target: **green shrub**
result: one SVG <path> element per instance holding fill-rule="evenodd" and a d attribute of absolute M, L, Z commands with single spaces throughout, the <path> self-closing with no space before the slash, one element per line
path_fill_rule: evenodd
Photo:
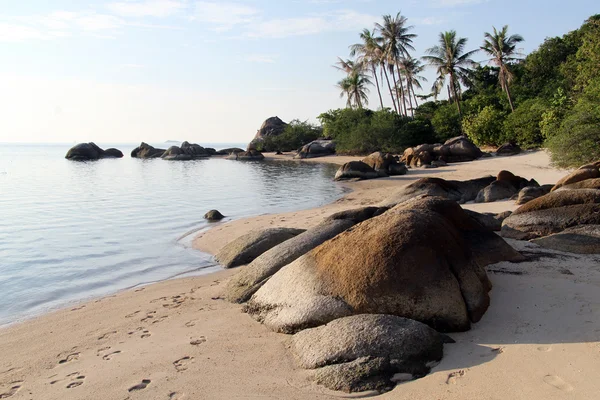
<path fill-rule="evenodd" d="M 306 121 L 292 120 L 288 125 L 283 133 L 277 136 L 265 137 L 263 141 L 256 143 L 257 150 L 266 152 L 277 151 L 289 151 L 298 149 L 304 145 L 322 136 L 323 132 L 321 127 L 311 124 Z"/>
<path fill-rule="evenodd" d="M 505 118 L 505 113 L 490 106 L 485 106 L 479 113 L 470 115 L 463 120 L 463 129 L 465 133 L 473 142 L 479 146 L 488 145 L 497 146 L 502 144 L 508 140 L 504 135 L 503 126 L 503 122 Z"/>
<path fill-rule="evenodd" d="M 458 136 L 462 134 L 460 116 L 458 112 L 456 104 L 446 104 L 441 106 L 435 111 L 433 116 L 431 119 L 431 123 L 434 129 L 437 141 L 443 142 L 450 138 Z"/>
<path fill-rule="evenodd" d="M 510 140 L 515 140 L 522 148 L 529 148 L 538 147 L 543 143 L 544 139 L 541 130 L 540 124 L 544 115 L 549 109 L 549 104 L 544 100 L 540 98 L 536 98 L 525 101 L 506 117 L 504 124 L 504 136 Z"/>

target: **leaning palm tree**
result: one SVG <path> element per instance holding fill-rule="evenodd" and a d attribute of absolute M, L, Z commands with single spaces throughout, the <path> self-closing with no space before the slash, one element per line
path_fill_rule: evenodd
<path fill-rule="evenodd" d="M 354 73 L 349 75 L 345 78 L 338 82 L 337 87 L 341 90 L 340 97 L 342 98 L 346 96 L 347 100 L 346 106 L 349 108 L 362 108 L 368 104 L 368 96 L 369 90 L 366 86 L 373 84 L 365 74 L 359 73 Z"/>
<path fill-rule="evenodd" d="M 397 93 L 396 93 L 399 103 L 403 96 L 404 88 L 402 82 L 400 82 L 400 89 L 402 97 L 398 91 L 398 87 L 395 72 L 395 67 L 402 56 L 409 56 L 408 49 L 413 50 L 412 41 L 416 36 L 416 34 L 409 33 L 413 26 L 407 26 L 407 18 L 402 16 L 400 12 L 394 17 L 387 15 L 383 15 L 383 24 L 376 23 L 375 28 L 381 35 L 382 46 L 387 60 L 388 68 L 391 72 Z M 404 113 L 406 116 L 406 106 L 404 103 Z M 398 107 L 401 108 L 401 103 Z"/>
<path fill-rule="evenodd" d="M 415 85 L 418 89 L 422 89 L 420 81 L 428 81 L 425 77 L 419 75 L 425 68 L 418 59 L 410 57 L 403 57 L 400 61 L 398 66 L 399 70 L 406 82 L 407 97 L 408 97 L 411 110 L 411 116 L 414 116 L 414 109 L 418 107 L 417 99 L 414 90 Z M 414 100 L 414 108 L 413 105 L 413 98 Z"/>
<path fill-rule="evenodd" d="M 345 60 L 339 57 L 337 62 L 332 66 L 339 70 L 344 72 L 349 75 L 355 73 L 360 73 L 364 70 L 364 65 L 362 62 L 349 59 Z"/>
<path fill-rule="evenodd" d="M 425 51 L 430 55 L 422 57 L 428 64 L 437 68 L 437 78 L 432 88 L 434 95 L 438 96 L 448 77 L 448 86 L 449 100 L 455 102 L 458 109 L 459 115 L 463 115 L 460 105 L 460 94 L 461 90 L 460 83 L 468 84 L 468 75 L 469 69 L 477 64 L 470 57 L 479 50 L 465 52 L 467 38 L 457 38 L 454 30 L 440 33 L 439 38 L 439 44 Z"/>
<path fill-rule="evenodd" d="M 367 29 L 364 29 L 360 35 L 362 42 L 350 46 L 350 57 L 356 57 L 359 62 L 365 65 L 365 68 L 371 68 L 371 73 L 375 80 L 377 90 L 380 102 L 381 109 L 385 108 L 384 107 L 379 82 L 377 75 L 377 70 L 381 62 L 381 55 L 382 51 L 377 39 L 374 35 L 374 33 Z"/>
<path fill-rule="evenodd" d="M 519 59 L 520 55 L 516 49 L 516 45 L 525 40 L 522 36 L 517 34 L 508 36 L 508 25 L 506 25 L 499 31 L 493 26 L 493 34 L 486 32 L 484 36 L 485 37 L 483 45 L 481 49 L 491 57 L 489 61 L 496 65 L 499 69 L 498 77 L 501 88 L 507 95 L 511 111 L 515 111 L 513 105 L 509 88 L 509 84 L 513 81 L 514 76 L 510 70 L 509 64 Z"/>

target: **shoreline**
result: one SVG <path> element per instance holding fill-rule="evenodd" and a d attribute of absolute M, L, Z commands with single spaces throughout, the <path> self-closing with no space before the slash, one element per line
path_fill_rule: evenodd
<path fill-rule="evenodd" d="M 328 399 L 362 396 L 329 391 L 307 380 L 307 372 L 297 367 L 288 347 L 289 336 L 272 332 L 243 312 L 241 306 L 221 299 L 228 278 L 238 271 L 234 268 L 198 276 L 172 279 L 135 288 L 47 314 L 0 329 L 0 395 L 11 394 L 10 399 L 201 399 L 244 398 Z M 494 285 L 491 307 L 482 320 L 467 332 L 450 334 L 457 343 L 445 347 L 443 361 L 424 378 L 406 383 L 378 397 L 385 399 L 492 399 L 503 398 L 545 400 L 563 399 L 568 393 L 572 398 L 587 399 L 600 391 L 600 383 L 596 378 L 600 360 L 600 308 L 600 271 L 593 267 L 596 259 L 560 253 L 558 258 L 512 265 L 504 263 L 488 273 Z M 566 173 L 549 167 L 546 153 L 534 152 L 518 156 L 487 159 L 430 170 L 413 169 L 403 176 L 345 183 L 351 191 L 336 201 L 313 209 L 243 218 L 218 224 L 193 238 L 193 247 L 213 255 L 221 246 L 252 229 L 271 226 L 309 227 L 336 211 L 377 203 L 384 199 L 391 190 L 425 176 L 462 180 L 506 168 L 527 178 L 536 178 L 540 184 L 553 183 Z M 493 203 L 465 204 L 465 208 L 493 212 L 516 208 L 512 200 Z M 327 156 L 312 162 L 330 162 Z M 572 276 L 561 273 L 567 266 Z M 514 244 L 533 248 L 525 242 Z"/>

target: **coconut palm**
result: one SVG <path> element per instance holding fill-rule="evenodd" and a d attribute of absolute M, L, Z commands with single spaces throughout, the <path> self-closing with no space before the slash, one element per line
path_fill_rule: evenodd
<path fill-rule="evenodd" d="M 368 104 L 368 96 L 369 90 L 366 86 L 373 84 L 368 77 L 362 73 L 355 72 L 350 74 L 342 80 L 338 82 L 337 87 L 341 89 L 340 98 L 347 96 L 347 107 L 351 108 L 355 107 L 362 108 Z"/>
<path fill-rule="evenodd" d="M 419 75 L 425 68 L 418 59 L 410 57 L 403 57 L 400 61 L 398 67 L 400 72 L 406 81 L 407 96 L 409 100 L 409 104 L 411 109 L 411 116 L 414 116 L 414 109 L 418 107 L 417 99 L 414 90 L 415 85 L 418 89 L 422 89 L 420 81 L 428 81 L 425 77 Z M 414 108 L 413 105 L 413 98 L 414 100 Z"/>
<path fill-rule="evenodd" d="M 439 44 L 426 50 L 429 55 L 421 58 L 430 65 L 436 67 L 438 76 L 432 88 L 434 95 L 438 96 L 448 77 L 448 86 L 449 100 L 453 100 L 456 104 L 460 116 L 462 113 L 460 103 L 460 94 L 461 90 L 460 83 L 468 84 L 468 70 L 476 64 L 470 57 L 479 50 L 465 52 L 467 38 L 457 38 L 455 30 L 450 31 L 442 32 L 439 36 Z"/>
<path fill-rule="evenodd" d="M 361 73 L 364 69 L 364 65 L 362 62 L 349 59 L 345 60 L 339 57 L 338 56 L 338 61 L 332 66 L 339 70 L 344 72 L 349 75 L 353 73 Z"/>
<path fill-rule="evenodd" d="M 484 35 L 485 39 L 481 49 L 491 57 L 490 62 L 496 65 L 499 69 L 498 78 L 501 88 L 507 95 L 511 111 L 515 111 L 513 105 L 509 88 L 509 84 L 513 81 L 514 76 L 510 70 L 509 64 L 519 59 L 520 55 L 516 49 L 516 45 L 525 40 L 522 36 L 517 34 L 508 36 L 508 25 L 506 25 L 499 31 L 493 26 L 493 34 L 486 32 Z"/>
<path fill-rule="evenodd" d="M 398 91 L 398 87 L 395 72 L 395 67 L 402 56 L 409 56 L 408 49 L 413 50 L 412 41 L 416 36 L 416 34 L 409 33 L 413 26 L 407 26 L 407 18 L 402 16 L 400 12 L 394 17 L 387 15 L 383 15 L 383 24 L 375 23 L 376 30 L 381 36 L 382 45 L 386 58 L 388 68 L 392 75 L 397 94 L 398 101 L 403 98 L 404 87 L 400 81 L 400 89 L 402 97 Z M 398 108 L 402 108 L 400 103 Z M 404 108 L 404 113 L 406 116 L 406 111 Z"/>
<path fill-rule="evenodd" d="M 365 29 L 359 34 L 362 42 L 350 46 L 350 57 L 357 57 L 358 61 L 365 65 L 365 69 L 370 67 L 373 78 L 374 77 L 379 98 L 382 110 L 384 107 L 378 78 L 377 77 L 377 70 L 381 63 L 381 56 L 382 50 L 374 33 L 367 29 Z"/>

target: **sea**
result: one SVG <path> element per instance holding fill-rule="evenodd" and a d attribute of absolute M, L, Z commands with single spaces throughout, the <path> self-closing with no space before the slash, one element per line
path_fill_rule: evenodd
<path fill-rule="evenodd" d="M 328 164 L 287 161 L 242 162 L 217 158 L 189 161 L 141 160 L 128 156 L 136 144 L 97 143 L 101 148 L 116 147 L 123 151 L 125 158 L 82 162 L 69 161 L 63 157 L 73 144 L 0 144 L 0 326 L 13 323 L 82 301 L 111 294 L 129 288 L 174 278 L 209 273 L 221 269 L 211 256 L 191 248 L 191 241 L 199 232 L 212 226 L 202 218 L 208 210 L 217 209 L 227 217 L 226 221 L 252 216 L 318 207 L 341 197 L 346 189 L 332 181 L 337 167 Z M 239 143 L 200 143 L 207 148 L 245 147 Z M 173 143 L 153 143 L 155 147 L 166 148 Z"/>

